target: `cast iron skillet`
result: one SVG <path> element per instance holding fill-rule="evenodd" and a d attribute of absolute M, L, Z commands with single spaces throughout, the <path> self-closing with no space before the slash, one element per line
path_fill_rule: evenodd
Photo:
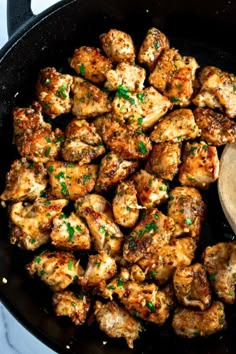
<path fill-rule="evenodd" d="M 5 174 L 9 169 L 10 163 L 16 156 L 16 149 L 11 145 L 12 133 L 12 124 L 11 111 L 14 106 L 23 106 L 30 103 L 34 95 L 34 87 L 39 69 L 50 65 L 65 69 L 68 56 L 72 54 L 74 48 L 81 45 L 98 45 L 98 35 L 111 28 L 118 28 L 131 34 L 136 43 L 140 43 L 147 29 L 151 26 L 156 26 L 170 36 L 172 46 L 179 48 L 181 53 L 195 56 L 201 65 L 213 64 L 231 72 L 236 72 L 236 48 L 234 41 L 236 34 L 235 20 L 236 12 L 236 2 L 220 0 L 199 0 L 195 1 L 183 0 L 143 0 L 99 0 L 63 1 L 34 18 L 30 12 L 30 0 L 9 0 L 8 7 L 10 36 L 25 21 L 0 53 L 0 186 L 2 192 L 5 179 Z M 32 259 L 32 255 L 9 245 L 6 211 L 1 208 L 0 213 L 0 299 L 19 321 L 35 335 L 59 353 L 68 352 L 86 354 L 123 354 L 130 353 L 123 340 L 109 339 L 94 326 L 77 328 L 65 319 L 55 317 L 51 309 L 49 289 L 37 280 L 29 280 L 23 266 Z M 211 354 L 236 353 L 235 327 L 236 323 L 235 306 L 230 306 L 227 310 L 228 330 L 205 339 L 184 340 L 175 336 L 169 322 L 161 328 L 149 325 L 141 337 L 141 341 L 137 341 L 133 353 L 145 354 L 152 353 Z M 218 199 L 215 185 L 204 195 L 208 204 L 208 215 L 204 227 L 202 248 L 206 242 L 210 244 L 223 240 L 233 240 L 234 236 L 225 219 Z M 8 278 L 8 284 L 1 284 L 2 277 Z M 103 340 L 108 343 L 103 346 Z M 65 348 L 69 345 L 70 349 Z"/>

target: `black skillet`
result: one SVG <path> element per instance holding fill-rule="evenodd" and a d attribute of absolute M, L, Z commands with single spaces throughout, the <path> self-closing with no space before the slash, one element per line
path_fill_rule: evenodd
<path fill-rule="evenodd" d="M 8 0 L 8 27 L 11 38 L 7 44 L 0 52 L 0 186 L 2 191 L 5 179 L 5 174 L 8 170 L 11 162 L 16 155 L 15 149 L 12 145 L 12 124 L 11 111 L 14 106 L 23 106 L 30 103 L 34 95 L 34 87 L 39 69 L 45 66 L 54 66 L 58 68 L 65 68 L 67 59 L 72 53 L 74 48 L 83 45 L 98 45 L 98 35 L 111 28 L 118 28 L 131 34 L 136 43 L 140 43 L 147 29 L 153 25 L 162 30 L 169 36 L 172 46 L 179 48 L 181 53 L 195 56 L 201 65 L 213 64 L 223 69 L 236 73 L 236 47 L 234 41 L 236 37 L 235 19 L 236 15 L 236 2 L 220 0 L 200 0 L 196 1 L 182 0 L 118 0 L 77 0 L 62 1 L 37 17 L 32 16 L 29 0 Z M 48 289 L 37 280 L 29 280 L 23 267 L 33 256 L 9 245 L 6 211 L 1 208 L 0 213 L 0 300 L 24 326 L 45 343 L 58 352 L 89 354 L 121 354 L 130 353 L 123 340 L 111 340 L 99 331 L 95 325 L 77 328 L 65 319 L 58 319 L 53 314 L 49 300 L 50 296 Z M 161 328 L 150 325 L 137 342 L 133 353 L 145 354 L 152 353 L 167 354 L 171 353 L 192 354 L 236 354 L 236 337 L 235 333 L 236 319 L 235 305 L 227 308 L 228 330 L 205 339 L 184 340 L 175 336 L 169 323 Z M 214 186 L 205 196 L 208 204 L 208 214 L 203 233 L 203 241 L 210 244 L 223 240 L 233 239 L 234 235 L 225 220 L 217 195 L 217 191 Z M 3 276 L 8 280 L 7 284 L 1 283 Z"/>

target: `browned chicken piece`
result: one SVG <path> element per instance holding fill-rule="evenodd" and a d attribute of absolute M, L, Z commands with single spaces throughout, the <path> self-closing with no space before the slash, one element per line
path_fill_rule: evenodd
<path fill-rule="evenodd" d="M 134 185 L 132 181 L 126 181 L 120 183 L 117 187 L 115 195 L 112 202 L 113 211 L 115 222 L 123 227 L 130 228 L 134 227 L 137 221 L 139 216 L 139 212 L 137 196 L 137 192 Z"/>
<path fill-rule="evenodd" d="M 47 172 L 42 163 L 32 163 L 28 162 L 25 158 L 19 160 L 15 160 L 12 164 L 9 172 L 7 172 L 5 189 L 0 196 L 1 200 L 6 201 L 14 201 L 33 200 L 40 196 L 40 192 L 45 189 L 47 183 L 46 176 Z"/>
<path fill-rule="evenodd" d="M 234 143 L 236 139 L 236 123 L 224 115 L 216 112 L 211 109 L 207 108 L 195 108 L 194 113 L 195 119 L 198 126 L 201 130 L 201 139 L 212 145 L 217 146 L 223 145 L 229 143 Z"/>
<path fill-rule="evenodd" d="M 167 113 L 168 109 L 172 108 L 172 104 L 168 98 L 164 96 L 160 93 L 153 87 L 146 87 L 143 91 L 137 92 L 131 92 L 125 87 L 121 86 L 116 93 L 116 96 L 112 102 L 112 106 L 113 112 L 116 117 L 122 121 L 127 119 L 132 127 L 132 123 L 138 128 L 146 130 L 154 126 L 157 122 L 163 115 Z M 139 116 L 140 119 L 134 119 Z"/>
<path fill-rule="evenodd" d="M 236 115 L 236 96 L 235 92 L 236 88 L 236 79 L 235 75 L 225 72 L 213 66 L 205 66 L 201 71 L 199 75 L 199 81 L 201 85 L 201 89 L 193 100 L 193 102 L 196 106 L 201 107 L 218 108 L 225 111 L 230 118 L 234 118 Z"/>
<path fill-rule="evenodd" d="M 95 124 L 97 128 L 98 133 L 102 136 L 102 138 L 105 143 L 114 153 L 118 154 L 120 158 L 127 159 L 146 159 L 152 147 L 150 140 L 145 134 L 141 134 L 128 129 L 126 125 L 118 123 L 117 121 L 108 116 L 104 116 L 96 119 Z"/>
<path fill-rule="evenodd" d="M 111 70 L 107 71 L 106 76 L 107 80 L 104 85 L 108 90 L 113 91 L 117 90 L 121 85 L 131 91 L 142 91 L 144 87 L 144 83 L 146 74 L 145 69 L 137 65 L 124 62 L 120 62 L 117 66 L 115 70 Z"/>
<path fill-rule="evenodd" d="M 168 199 L 167 187 L 166 183 L 162 180 L 148 173 L 148 172 L 144 170 L 140 170 L 132 176 L 132 180 L 134 181 L 137 192 L 138 199 L 141 205 L 145 206 L 143 207 L 151 208 L 160 204 L 164 202 Z"/>
<path fill-rule="evenodd" d="M 211 183 L 215 182 L 218 178 L 219 174 L 219 161 L 216 147 L 212 146 L 208 146 L 205 142 L 196 143 L 196 142 L 191 143 L 187 142 L 184 148 L 183 157 L 183 162 L 179 170 L 179 180 L 181 184 L 186 186 L 190 186 L 202 189 L 208 189 Z"/>
<path fill-rule="evenodd" d="M 42 281 L 49 285 L 52 291 L 59 291 L 63 290 L 75 281 L 77 281 L 78 277 L 82 275 L 84 272 L 83 268 L 79 264 L 79 263 L 71 253 L 67 252 L 58 252 L 60 251 L 53 252 L 47 251 L 42 253 L 35 257 L 33 261 L 26 266 L 26 268 L 32 277 L 35 273 L 40 277 Z"/>
<path fill-rule="evenodd" d="M 199 191 L 196 189 L 191 187 L 187 187 L 175 187 L 170 193 L 170 197 L 168 205 L 168 215 L 174 220 L 175 224 L 175 237 L 184 235 L 199 238 L 201 231 L 202 225 L 205 215 L 206 210 L 206 206 Z"/>
<path fill-rule="evenodd" d="M 151 140 L 156 143 L 167 142 L 175 143 L 180 142 L 185 140 L 194 139 L 199 136 L 200 136 L 201 132 L 198 127 L 195 121 L 194 116 L 191 110 L 182 108 L 184 109 L 178 109 L 166 115 L 154 128 L 150 136 Z"/>
<path fill-rule="evenodd" d="M 76 207 L 78 215 L 82 216 L 86 221 L 93 239 L 94 243 L 94 248 L 98 251 L 106 251 L 109 255 L 113 256 L 119 253 L 121 249 L 123 241 L 123 235 L 118 226 L 114 221 L 111 213 L 107 210 L 107 204 L 100 200 L 105 198 L 98 196 L 94 195 L 87 195 L 84 199 L 78 200 Z M 103 212 L 103 207 L 105 209 Z"/>
<path fill-rule="evenodd" d="M 209 307 L 211 303 L 211 292 L 209 283 L 207 277 L 206 271 L 203 266 L 203 265 L 199 263 L 194 264 L 189 266 L 182 267 L 178 267 L 174 273 L 173 282 L 176 296 L 179 303 L 186 306 L 196 307 L 203 311 Z"/>
<path fill-rule="evenodd" d="M 91 241 L 89 231 L 82 220 L 73 212 L 68 216 L 63 213 L 57 216 L 53 220 L 53 227 L 50 236 L 53 245 L 57 248 L 65 249 L 75 251 L 85 250 L 89 250 L 91 246 Z"/>
<path fill-rule="evenodd" d="M 224 310 L 224 306 L 220 301 L 216 301 L 212 303 L 211 307 L 204 311 L 190 309 L 188 308 L 177 308 L 173 318 L 172 325 L 176 334 L 183 337 L 192 338 L 198 336 L 208 336 L 216 332 L 223 330 L 226 326 L 226 322 Z"/>
<path fill-rule="evenodd" d="M 127 178 L 131 174 L 136 171 L 139 162 L 135 161 L 124 160 L 118 153 L 111 152 L 105 155 L 101 161 L 100 166 L 98 173 L 98 177 L 96 182 L 95 191 L 99 193 L 108 191 L 111 188 Z"/>
<path fill-rule="evenodd" d="M 170 244 L 165 244 L 156 251 L 158 252 L 153 252 L 142 258 L 138 262 L 141 267 L 152 279 L 157 281 L 161 285 L 166 283 L 172 276 L 175 270 L 179 266 L 186 266 L 190 265 L 193 259 L 196 248 L 196 240 L 190 237 L 178 238 L 171 239 Z"/>
<path fill-rule="evenodd" d="M 60 161 L 51 161 L 46 164 L 49 176 L 49 181 L 51 188 L 52 195 L 57 198 L 65 198 L 70 200 L 74 200 L 85 195 L 93 190 L 96 180 L 97 176 L 97 172 L 98 166 L 93 164 L 79 166 L 78 164 L 69 163 Z"/>
<path fill-rule="evenodd" d="M 124 32 L 116 29 L 110 29 L 109 32 L 100 35 L 100 39 L 102 47 L 102 48 L 105 53 L 113 62 L 117 63 L 124 62 L 128 62 L 133 63 L 135 59 L 135 50 L 133 42 L 131 36 Z"/>
<path fill-rule="evenodd" d="M 136 263 L 140 260 L 147 257 L 151 254 L 158 254 L 160 249 L 164 246 L 169 244 L 170 239 L 174 233 L 174 222 L 171 218 L 166 216 L 156 209 L 149 209 L 146 215 L 137 225 L 130 234 L 126 238 L 123 249 L 123 256 L 128 262 L 132 263 Z"/>
<path fill-rule="evenodd" d="M 93 210 L 96 212 L 105 214 L 108 218 L 112 218 L 113 216 L 111 204 L 101 195 L 93 193 L 94 194 L 88 194 L 84 197 L 80 198 L 77 199 L 75 206 L 81 216 L 85 211 L 86 213 L 86 208 L 90 208 L 92 205 Z"/>
<path fill-rule="evenodd" d="M 110 279 L 116 274 L 117 270 L 115 259 L 110 256 L 106 253 L 106 252 L 102 251 L 98 253 L 99 254 L 89 256 L 87 267 L 84 274 L 78 280 L 80 285 L 84 287 L 96 287 L 101 289 L 105 287 L 106 285 L 106 281 Z"/>
<path fill-rule="evenodd" d="M 146 66 L 152 71 L 158 58 L 163 50 L 164 49 L 169 48 L 169 41 L 165 34 L 160 31 L 154 27 L 153 27 L 148 30 L 148 31 L 144 40 L 141 45 L 138 56 L 138 59 L 139 63 Z"/>
<path fill-rule="evenodd" d="M 171 100 L 174 105 L 185 106 L 189 105 L 194 91 L 193 88 L 193 84 L 195 80 L 195 74 L 196 70 L 199 66 L 195 59 L 195 58 L 187 56 L 181 56 L 176 49 L 172 48 L 165 48 L 162 52 L 156 63 L 156 65 L 149 77 L 150 84 L 154 86 L 157 90 L 161 92 Z"/>
<path fill-rule="evenodd" d="M 100 84 L 104 82 L 106 78 L 106 72 L 112 68 L 111 60 L 102 55 L 100 49 L 92 47 L 87 46 L 83 46 L 78 49 L 75 49 L 72 57 L 69 62 L 71 67 L 75 70 L 77 74 L 82 75 L 85 79 L 90 81 L 96 84 Z"/>
<path fill-rule="evenodd" d="M 25 205 L 21 202 L 11 205 L 9 215 L 11 224 L 11 228 L 10 243 L 15 244 L 21 248 L 33 251 L 50 240 L 50 235 L 52 228 L 53 218 L 61 213 L 61 211 L 68 203 L 68 201 L 63 199 L 59 200 L 47 200 L 39 198 L 32 204 Z"/>
<path fill-rule="evenodd" d="M 57 316 L 68 316 L 72 321 L 75 325 L 81 325 L 85 323 L 89 309 L 90 309 L 91 302 L 89 298 L 80 294 L 76 295 L 71 291 L 60 291 L 62 292 L 57 292 L 53 294 L 52 300 L 55 312 Z"/>
<path fill-rule="evenodd" d="M 203 256 L 204 261 L 204 265 L 209 274 L 209 279 L 218 297 L 228 304 L 233 304 L 235 301 L 236 269 L 236 242 L 222 242 L 215 245 L 206 247 Z"/>
<path fill-rule="evenodd" d="M 64 160 L 72 162 L 79 161 L 80 165 L 84 164 L 89 163 L 94 159 L 105 153 L 105 148 L 101 138 L 98 134 L 94 125 L 84 120 L 73 119 L 67 126 L 65 132 L 66 139 L 62 148 L 61 153 Z"/>
<path fill-rule="evenodd" d="M 111 105 L 107 93 L 104 92 L 96 86 L 83 79 L 79 77 L 74 77 L 72 87 L 73 97 L 72 112 L 76 117 L 77 119 L 81 119 L 94 117 L 111 111 Z"/>
<path fill-rule="evenodd" d="M 181 143 L 170 143 L 166 142 L 164 143 L 154 144 L 151 152 L 146 163 L 145 168 L 148 172 L 153 174 L 157 177 L 163 179 L 170 180 L 171 182 L 178 171 L 178 167 L 181 161 L 180 156 L 181 158 Z"/>
<path fill-rule="evenodd" d="M 62 74 L 52 67 L 47 67 L 40 71 L 38 80 L 36 88 L 36 95 L 39 102 L 42 106 L 43 112 L 47 114 L 51 119 L 54 119 L 61 114 L 68 113 L 71 109 L 70 91 L 73 80 L 73 76 L 66 74 Z"/>
<path fill-rule="evenodd" d="M 141 282 L 145 281 L 146 274 L 145 276 L 145 274 L 141 268 L 141 267 L 136 264 L 135 264 L 131 266 L 130 271 L 130 280 L 133 281 L 137 282 Z"/>
<path fill-rule="evenodd" d="M 142 329 L 140 322 L 131 316 L 124 308 L 120 306 L 115 302 L 111 301 L 105 304 L 99 301 L 96 301 L 95 306 L 95 316 L 97 321 L 99 325 L 100 330 L 105 332 L 109 337 L 114 338 L 125 338 L 129 348 L 133 349 L 133 341 L 139 338 L 139 333 Z"/>

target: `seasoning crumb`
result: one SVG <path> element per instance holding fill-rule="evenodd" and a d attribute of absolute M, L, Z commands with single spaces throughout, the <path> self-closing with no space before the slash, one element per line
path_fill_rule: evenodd
<path fill-rule="evenodd" d="M 2 283 L 5 284 L 9 283 L 8 282 L 8 281 L 4 276 L 2 279 Z"/>
<path fill-rule="evenodd" d="M 104 341 L 102 342 L 104 346 L 105 345 L 107 344 L 107 341 Z"/>
<path fill-rule="evenodd" d="M 66 345 L 66 349 L 68 349 L 69 351 L 70 347 L 69 345 L 68 345 Z"/>

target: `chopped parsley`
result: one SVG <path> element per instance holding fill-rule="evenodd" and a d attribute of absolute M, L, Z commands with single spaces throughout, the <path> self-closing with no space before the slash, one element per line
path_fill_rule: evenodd
<path fill-rule="evenodd" d="M 44 86 L 45 84 L 45 86 L 51 83 L 51 79 L 47 78 L 43 83 Z"/>
<path fill-rule="evenodd" d="M 153 270 L 153 271 L 150 272 L 150 276 L 153 277 L 155 277 L 156 273 L 157 272 Z"/>
<path fill-rule="evenodd" d="M 31 244 L 34 244 L 36 241 L 36 239 L 34 238 L 31 239 Z"/>
<path fill-rule="evenodd" d="M 209 277 L 210 282 L 211 281 L 215 281 L 215 275 L 214 274 L 210 274 Z"/>
<path fill-rule="evenodd" d="M 50 153 L 51 149 L 51 147 L 47 147 L 49 148 L 46 148 L 45 152 L 45 156 L 48 157 Z"/>
<path fill-rule="evenodd" d="M 68 270 L 72 270 L 73 265 L 73 261 L 71 259 L 68 263 Z"/>
<path fill-rule="evenodd" d="M 55 178 L 59 180 L 59 179 L 63 178 L 64 180 L 65 176 L 65 172 L 61 171 L 56 175 L 55 174 Z"/>
<path fill-rule="evenodd" d="M 84 186 L 87 182 L 88 181 L 92 178 L 91 177 L 90 175 L 83 175 L 83 184 Z"/>
<path fill-rule="evenodd" d="M 120 277 L 118 278 L 117 287 L 122 287 L 123 285 L 123 279 Z"/>
<path fill-rule="evenodd" d="M 80 71 L 80 73 L 81 75 L 85 75 L 85 67 L 83 63 L 79 62 L 78 63 Z"/>
<path fill-rule="evenodd" d="M 56 93 L 57 97 L 63 98 L 67 98 L 66 89 L 67 89 L 65 85 L 62 85 L 57 91 Z"/>
<path fill-rule="evenodd" d="M 197 150 L 197 146 L 192 146 L 187 152 L 187 156 L 191 156 L 189 155 L 195 156 L 195 151 Z"/>
<path fill-rule="evenodd" d="M 47 168 L 48 172 L 52 173 L 54 171 L 54 167 L 52 166 L 50 166 Z"/>
<path fill-rule="evenodd" d="M 174 96 L 171 96 L 171 101 L 174 102 L 180 102 L 180 99 Z"/>
<path fill-rule="evenodd" d="M 160 218 L 159 217 L 159 216 L 156 212 L 154 215 L 155 220 L 156 219 Z"/>
<path fill-rule="evenodd" d="M 80 226 L 78 225 L 77 224 L 76 229 L 77 231 L 81 232 L 82 230 Z"/>
<path fill-rule="evenodd" d="M 93 263 L 95 264 L 93 265 L 95 265 L 99 268 L 101 265 L 101 261 L 97 261 Z"/>
<path fill-rule="evenodd" d="M 115 287 L 112 285 L 110 285 L 106 288 L 109 290 L 115 290 Z"/>
<path fill-rule="evenodd" d="M 160 47 L 160 45 L 158 41 L 156 41 L 154 45 L 155 49 L 159 49 Z"/>
<path fill-rule="evenodd" d="M 82 97 L 78 99 L 80 100 L 79 101 L 83 103 L 85 102 L 85 98 L 83 97 Z"/>
<path fill-rule="evenodd" d="M 67 188 L 67 186 L 65 182 L 61 182 L 61 193 L 64 195 L 69 196 L 70 194 Z"/>
<path fill-rule="evenodd" d="M 41 262 L 41 258 L 40 257 L 36 257 L 35 260 L 35 262 L 39 264 Z"/>
<path fill-rule="evenodd" d="M 192 225 L 192 219 L 190 218 L 186 218 L 184 222 L 186 225 Z"/>
<path fill-rule="evenodd" d="M 45 270 L 41 270 L 40 273 L 41 277 L 42 276 L 46 273 Z"/>
<path fill-rule="evenodd" d="M 177 84 L 177 88 L 180 89 L 182 88 L 182 84 Z"/>
<path fill-rule="evenodd" d="M 153 230 L 155 231 L 157 229 L 157 225 L 153 222 L 149 223 L 151 224 L 146 224 L 145 227 L 145 229 L 149 232 Z"/>
<path fill-rule="evenodd" d="M 140 141 L 138 145 L 139 150 L 142 154 L 146 154 L 148 151 L 143 141 Z"/>
<path fill-rule="evenodd" d="M 122 85 L 119 85 L 117 89 L 116 96 L 120 98 L 123 98 L 128 101 L 133 105 L 135 104 L 135 102 L 134 98 L 130 97 L 129 94 L 129 88 Z"/>
<path fill-rule="evenodd" d="M 141 117 L 139 118 L 138 119 L 138 125 L 141 126 L 143 122 L 143 119 L 145 119 Z"/>
<path fill-rule="evenodd" d="M 139 93 L 138 92 L 137 97 L 141 104 L 143 104 L 144 103 L 145 93 Z"/>
<path fill-rule="evenodd" d="M 184 209 L 180 209 L 180 213 L 183 214 L 184 213 Z"/>
<path fill-rule="evenodd" d="M 46 139 L 45 140 L 49 143 L 51 142 L 51 140 L 48 136 L 44 138 Z"/>
<path fill-rule="evenodd" d="M 149 310 L 154 313 L 155 311 L 156 313 L 156 311 L 155 307 L 151 301 L 147 301 L 146 305 Z"/>
<path fill-rule="evenodd" d="M 76 302 L 72 301 L 71 304 L 74 308 L 75 307 L 77 306 Z"/>
<path fill-rule="evenodd" d="M 75 233 L 74 229 L 69 222 L 66 223 L 67 229 L 67 231 L 69 235 L 69 242 L 72 242 L 73 241 L 74 233 Z"/>

